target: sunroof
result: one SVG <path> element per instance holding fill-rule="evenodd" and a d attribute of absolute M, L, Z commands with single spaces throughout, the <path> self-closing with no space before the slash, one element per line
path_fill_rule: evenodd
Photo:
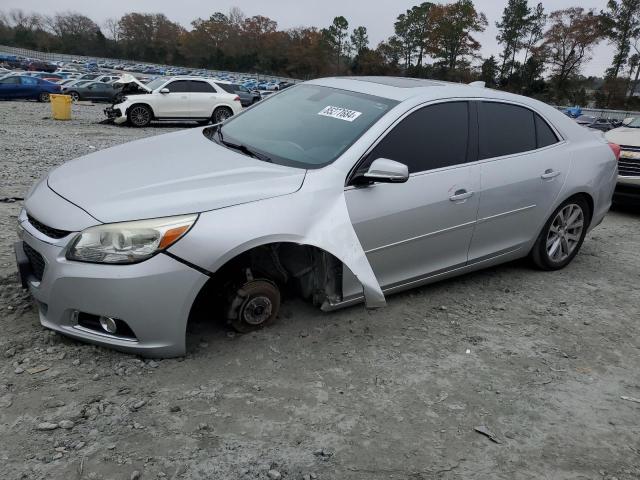
<path fill-rule="evenodd" d="M 399 77 L 369 76 L 371 77 L 351 77 L 355 80 L 368 82 L 381 84 L 401 88 L 413 88 L 433 86 L 442 86 L 443 84 L 439 82 L 430 80 L 401 77 Z"/>

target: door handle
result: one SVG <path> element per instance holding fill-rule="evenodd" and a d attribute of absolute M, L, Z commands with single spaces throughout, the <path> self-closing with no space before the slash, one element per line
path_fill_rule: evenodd
<path fill-rule="evenodd" d="M 554 171 L 553 169 L 547 169 L 541 176 L 541 178 L 545 180 L 552 179 L 556 177 L 562 173 L 558 171 Z"/>
<path fill-rule="evenodd" d="M 467 199 L 473 196 L 474 192 L 472 191 L 468 191 L 465 189 L 458 189 L 453 195 L 449 197 L 449 200 L 454 202 L 458 201 L 462 201 Z"/>

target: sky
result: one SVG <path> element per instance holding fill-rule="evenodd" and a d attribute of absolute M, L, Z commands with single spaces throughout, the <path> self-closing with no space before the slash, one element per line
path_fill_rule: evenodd
<path fill-rule="evenodd" d="M 330 24 L 335 16 L 342 15 L 349 21 L 350 29 L 362 25 L 367 27 L 372 47 L 393 34 L 393 24 L 397 16 L 413 6 L 419 4 L 423 0 L 208 0 L 113 0 L 99 1 L 77 0 L 0 0 L 0 10 L 5 12 L 15 8 L 43 14 L 71 11 L 81 13 L 101 24 L 108 18 L 118 17 L 128 12 L 163 13 L 171 19 L 190 29 L 190 22 L 197 17 L 207 18 L 216 11 L 228 12 L 231 7 L 239 7 L 247 16 L 262 15 L 277 21 L 280 29 L 304 26 L 324 27 Z M 475 0 L 476 8 L 487 16 L 489 25 L 485 32 L 478 34 L 477 38 L 482 45 L 481 56 L 499 55 L 500 49 L 495 38 L 497 33 L 495 23 L 501 16 L 507 0 Z M 592 59 L 583 70 L 584 74 L 602 76 L 606 68 L 610 66 L 614 48 L 603 41 L 593 52 Z M 573 6 L 581 6 L 586 9 L 604 10 L 607 0 L 541 0 L 547 12 Z M 540 0 L 530 0 L 530 5 L 535 5 Z"/>

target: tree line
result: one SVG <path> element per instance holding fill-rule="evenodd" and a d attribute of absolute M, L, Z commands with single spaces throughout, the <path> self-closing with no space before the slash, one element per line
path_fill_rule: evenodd
<path fill-rule="evenodd" d="M 248 16 L 236 7 L 227 13 L 215 12 L 210 17 L 193 19 L 188 29 L 159 13 L 128 13 L 119 18 L 108 19 L 101 25 L 81 14 L 70 12 L 48 16 L 16 10 L 0 13 L 0 43 L 53 52 L 136 60 L 163 64 L 279 75 L 306 79 L 326 75 L 403 75 L 463 82 L 484 80 L 489 86 L 540 98 L 549 102 L 585 104 L 591 101 L 602 107 L 632 107 L 640 103 L 633 95 L 640 80 L 640 0 L 609 0 L 603 11 L 586 10 L 580 6 L 546 12 L 542 4 L 531 5 L 528 0 L 507 0 L 502 16 L 496 23 L 500 53 L 483 59 L 477 35 L 487 29 L 488 21 L 471 0 L 458 0 L 445 4 L 424 2 L 398 15 L 392 36 L 374 47 L 370 44 L 366 26 L 351 26 L 345 17 L 338 15 L 329 26 L 280 29 L 276 21 L 264 16 Z M 602 41 L 612 45 L 613 59 L 603 78 L 586 78 L 582 74 L 595 46 Z"/>

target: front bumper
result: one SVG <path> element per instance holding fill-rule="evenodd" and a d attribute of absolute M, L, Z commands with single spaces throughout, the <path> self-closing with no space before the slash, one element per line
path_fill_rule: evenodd
<path fill-rule="evenodd" d="M 19 234 L 23 243 L 42 256 L 44 267 L 40 278 L 24 268 L 24 256 L 20 272 L 29 290 L 37 302 L 41 325 L 76 339 L 150 357 L 169 357 L 182 355 L 186 352 L 185 333 L 191 307 L 198 293 L 207 280 L 207 276 L 164 254 L 159 254 L 146 261 L 131 265 L 102 265 L 68 261 L 65 257 L 66 246 L 75 234 L 70 235 L 64 239 L 47 241 L 26 219 L 21 217 Z M 128 338 L 85 328 L 78 323 L 78 313 L 117 318 L 125 322 L 135 334 L 135 338 Z M 25 246 L 20 242 L 18 249 Z"/>
<path fill-rule="evenodd" d="M 126 122 L 126 116 L 120 107 L 115 107 L 111 106 L 104 109 L 104 113 L 108 119 L 114 121 L 114 123 L 119 124 Z"/>

